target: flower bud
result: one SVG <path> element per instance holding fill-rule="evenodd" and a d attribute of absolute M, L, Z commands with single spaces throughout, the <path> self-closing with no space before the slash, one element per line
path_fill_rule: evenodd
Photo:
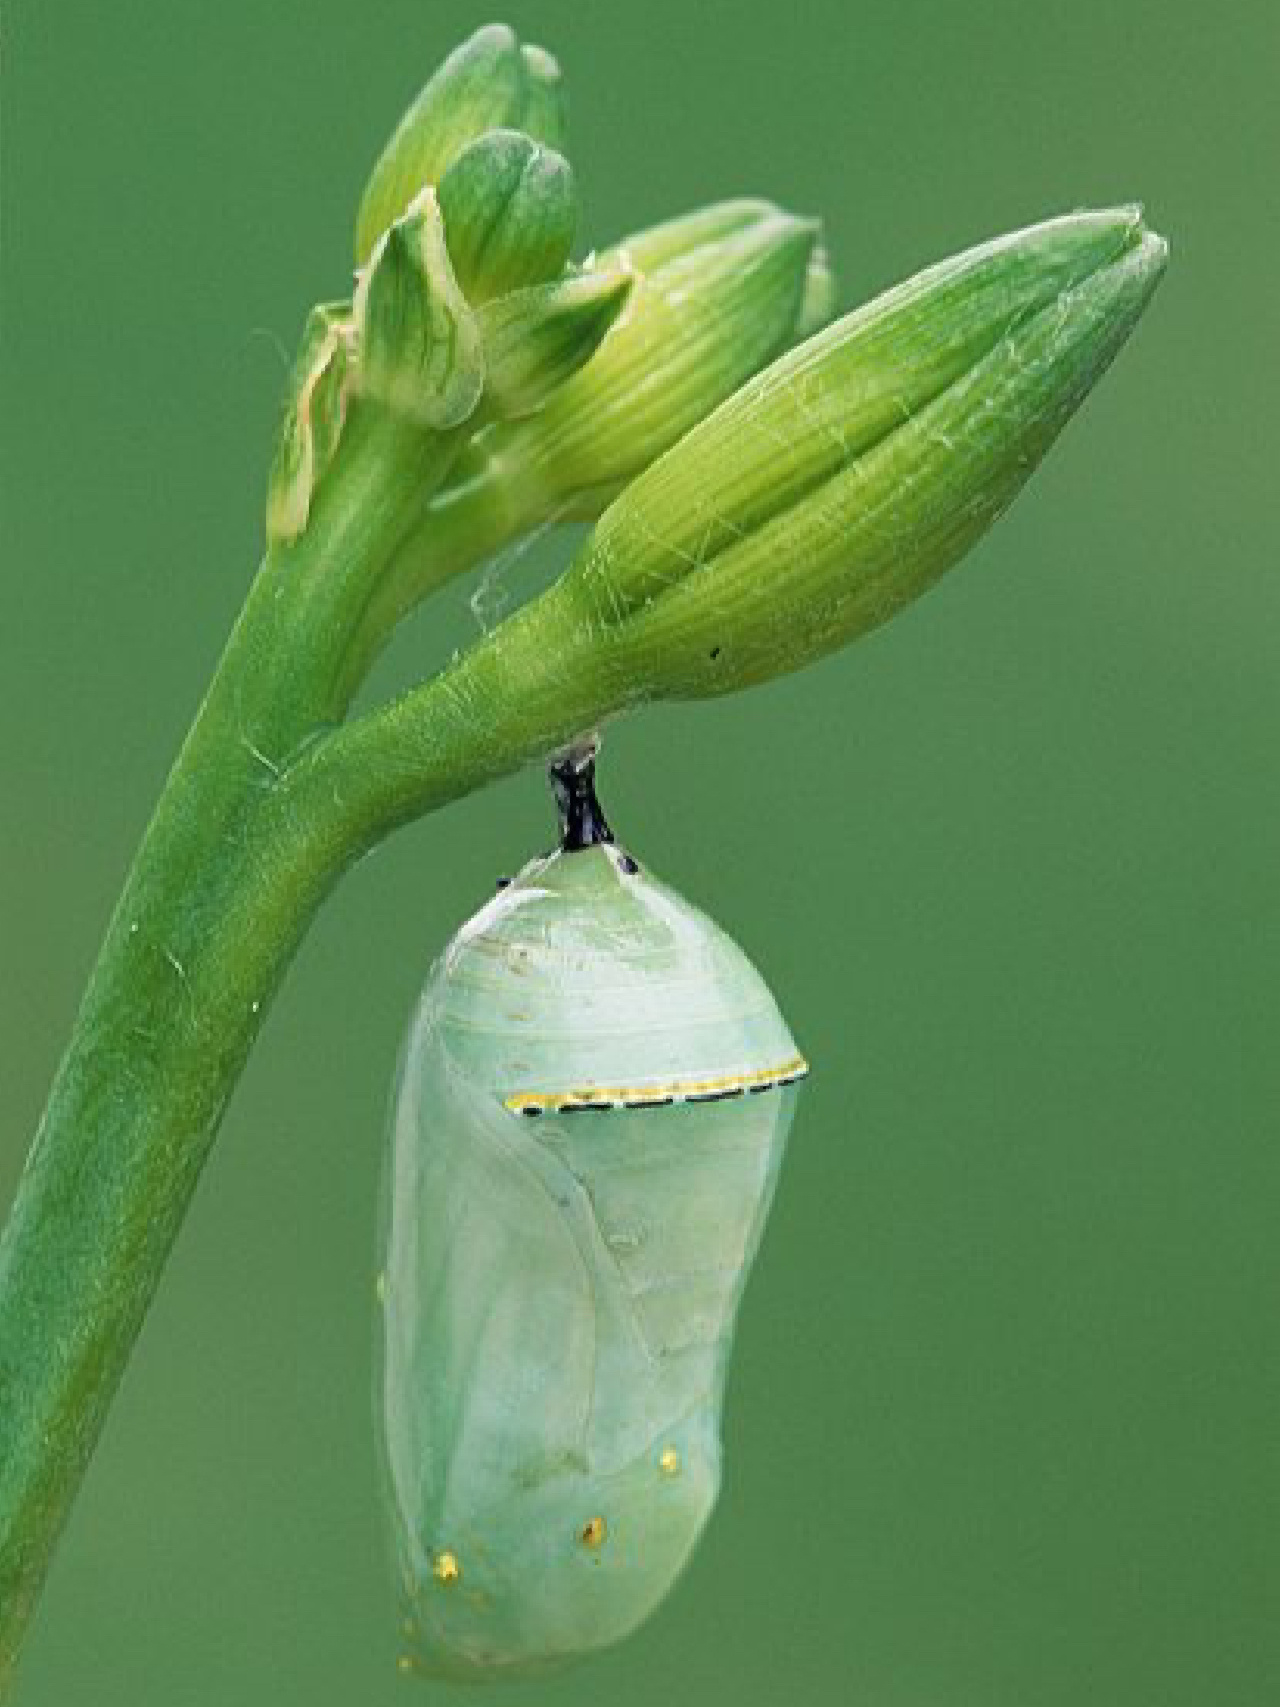
<path fill-rule="evenodd" d="M 495 128 L 517 129 L 553 149 L 563 150 L 566 134 L 566 108 L 557 62 L 541 48 L 520 45 L 513 31 L 503 24 L 482 27 L 451 53 L 430 78 L 391 136 L 373 169 L 362 198 L 356 224 L 355 250 L 357 266 L 366 264 L 381 233 L 400 217 L 423 188 L 439 184 L 453 159 L 474 139 Z"/>
<path fill-rule="evenodd" d="M 482 434 L 459 466 L 459 479 L 471 480 L 486 461 L 497 471 L 506 508 L 533 521 L 583 502 L 593 516 L 599 510 L 596 495 L 630 479 L 789 343 L 806 299 L 818 227 L 762 202 L 733 202 L 623 241 L 598 257 L 600 268 L 628 267 L 637 276 L 626 307 L 589 365 L 555 392 L 532 420 L 498 426 Z"/>
<path fill-rule="evenodd" d="M 476 306 L 508 292 L 560 278 L 572 247 L 577 213 L 572 171 L 564 157 L 517 131 L 493 130 L 466 146 L 451 163 L 439 183 L 438 197 L 452 270 L 467 300 Z"/>
<path fill-rule="evenodd" d="M 779 211 L 772 203 L 756 198 L 740 198 L 702 207 L 689 214 L 676 217 L 626 238 L 602 255 L 602 261 L 624 259 L 642 274 L 653 274 L 705 246 L 724 241 L 778 215 Z M 828 323 L 835 312 L 836 282 L 825 245 L 818 239 L 811 250 L 800 307 L 786 342 L 799 342 Z"/>
<path fill-rule="evenodd" d="M 358 285 L 353 305 L 360 390 L 405 418 L 436 430 L 457 426 L 474 410 L 483 389 L 484 364 L 479 324 L 458 287 L 449 262 L 440 212 L 434 191 L 425 188 L 403 216 L 384 232 Z"/>
<path fill-rule="evenodd" d="M 334 456 L 344 424 L 347 402 L 352 386 L 346 330 L 348 303 L 317 306 L 308 317 L 291 382 L 290 397 L 269 481 L 266 523 L 268 542 L 288 543 L 304 530 L 316 488 Z"/>
<path fill-rule="evenodd" d="M 1071 215 L 1003 238 L 933 267 L 796 348 L 742 389 L 630 486 L 605 514 L 559 588 L 581 625 L 599 632 L 630 694 L 693 697 L 727 692 L 802 666 L 890 617 L 958 559 L 1009 503 L 1131 331 L 1163 272 L 1167 245 L 1144 227 L 1137 209 Z"/>
<path fill-rule="evenodd" d="M 556 282 L 510 293 L 478 309 L 485 364 L 485 409 L 501 420 L 532 414 L 591 358 L 625 306 L 634 276 L 622 269 L 593 268 Z"/>

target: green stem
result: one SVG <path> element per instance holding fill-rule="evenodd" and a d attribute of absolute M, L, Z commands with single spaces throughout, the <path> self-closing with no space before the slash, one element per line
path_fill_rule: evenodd
<path fill-rule="evenodd" d="M 351 638 L 397 547 L 416 525 L 457 450 L 458 439 L 405 433 L 380 414 L 356 412 L 342 461 L 299 542 L 267 552 L 205 702 L 163 792 L 111 923 L 0 1244 L 0 1693 L 8 1681 L 53 1548 L 235 1082 L 270 1001 L 318 904 L 361 847 L 334 776 L 302 800 L 286 785 L 291 757 L 324 749 L 361 673 Z M 489 773 L 454 747 L 452 788 L 460 793 Z"/>
<path fill-rule="evenodd" d="M 319 801 L 335 802 L 343 842 L 362 850 L 373 847 L 396 828 L 565 744 L 635 700 L 631 672 L 596 624 L 562 583 L 518 611 L 433 679 L 347 725 L 298 760 L 283 777 L 276 804 L 283 818 L 311 815 Z"/>

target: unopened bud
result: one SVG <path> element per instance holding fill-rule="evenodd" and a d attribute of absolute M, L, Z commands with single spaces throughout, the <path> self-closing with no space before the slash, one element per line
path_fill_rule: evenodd
<path fill-rule="evenodd" d="M 566 107 L 556 60 L 540 48 L 520 45 L 513 31 L 503 24 L 481 28 L 449 55 L 432 76 L 402 119 L 374 166 L 362 198 L 356 224 L 355 254 L 358 267 L 366 264 L 381 233 L 401 216 L 424 187 L 438 185 L 454 158 L 474 139 L 495 128 L 517 129 L 553 149 L 563 150 L 566 138 Z"/>
<path fill-rule="evenodd" d="M 805 301 L 818 226 L 763 203 L 740 202 L 706 210 L 618 244 L 598 256 L 598 268 L 631 268 L 637 277 L 626 307 L 590 364 L 556 391 L 533 420 L 496 427 L 483 435 L 466 461 L 467 475 L 478 457 L 499 468 L 510 508 L 535 519 L 611 490 L 633 477 L 790 342 Z"/>
<path fill-rule="evenodd" d="M 508 292 L 558 279 L 570 255 L 578 213 L 571 169 L 564 157 L 520 132 L 495 129 L 467 145 L 452 162 L 439 183 L 438 197 L 453 272 L 468 302 L 477 306 Z"/>
<path fill-rule="evenodd" d="M 802 666 L 892 616 L 960 557 L 1010 502 L 1131 331 L 1163 272 L 1167 246 L 1143 226 L 1138 209 L 1076 214 L 1002 238 L 932 268 L 825 330 L 760 374 L 633 483 L 603 516 L 582 555 L 554 592 L 570 601 L 577 623 L 601 633 L 631 693 L 689 697 L 727 692 Z"/>

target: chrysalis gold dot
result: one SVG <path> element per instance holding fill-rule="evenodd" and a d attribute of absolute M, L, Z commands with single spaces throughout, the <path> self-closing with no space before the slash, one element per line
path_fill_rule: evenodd
<path fill-rule="evenodd" d="M 460 1579 L 461 1569 L 458 1559 L 452 1551 L 444 1550 L 437 1554 L 432 1565 L 432 1574 L 439 1583 L 446 1586 L 454 1584 Z"/>
<path fill-rule="evenodd" d="M 585 1524 L 580 1532 L 580 1539 L 584 1545 L 590 1548 L 597 1548 L 603 1544 L 607 1535 L 607 1528 L 605 1520 L 602 1516 L 594 1516 Z"/>
<path fill-rule="evenodd" d="M 662 1450 L 658 1460 L 659 1469 L 666 1476 L 673 1477 L 678 1475 L 681 1466 L 679 1453 L 674 1446 L 668 1446 Z"/>

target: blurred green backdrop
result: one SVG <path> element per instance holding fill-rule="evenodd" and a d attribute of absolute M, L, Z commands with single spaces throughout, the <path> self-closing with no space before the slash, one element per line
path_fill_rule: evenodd
<path fill-rule="evenodd" d="M 728 1486 L 692 1571 L 660 1616 L 622 1649 L 545 1683 L 507 1687 L 511 1703 L 862 1703 L 875 1707 L 1257 1707 L 1280 1700 L 1280 1375 L 1277 1352 L 1279 694 L 1274 425 L 1278 22 L 1273 0 L 1206 10 L 1188 0 L 764 5 L 584 5 L 508 5 L 509 20 L 556 51 L 569 77 L 589 243 L 723 194 L 758 192 L 825 217 L 846 305 L 983 236 L 1076 206 L 1140 196 L 1174 247 L 1169 277 L 1136 339 L 1012 514 L 941 590 L 850 653 L 743 699 L 644 714 L 609 735 L 604 772 L 610 816 L 654 867 L 731 929 L 766 972 L 815 1067 L 742 1328 L 728 1411 Z M 344 288 L 354 203 L 381 139 L 436 58 L 488 15 L 456 0 L 352 4 L 107 7 L 21 1 L 4 8 L 2 824 L 0 828 L 0 1202 L 7 1200 L 126 862 L 258 559 L 263 485 L 285 362 L 309 303 Z M 448 1692 L 397 1677 L 368 1425 L 373 1211 L 386 1090 L 410 998 L 447 934 L 552 832 L 541 781 L 531 773 L 411 830 L 348 880 L 309 941 L 249 1067 L 59 1554 L 16 1692 L 17 1707 L 391 1704 Z M 381 683 L 418 673 L 475 629 L 464 588 L 407 634 Z M 562 562 L 567 542 L 548 537 L 503 577 L 514 588 Z"/>

